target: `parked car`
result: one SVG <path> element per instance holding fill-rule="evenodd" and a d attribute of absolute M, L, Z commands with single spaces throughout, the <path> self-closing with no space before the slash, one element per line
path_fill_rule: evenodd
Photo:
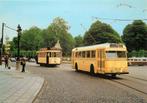
<path fill-rule="evenodd" d="M 37 61 L 33 58 L 29 59 L 29 62 L 35 62 Z"/>
<path fill-rule="evenodd" d="M 11 63 L 12 62 L 16 62 L 16 59 L 14 58 L 10 58 Z"/>

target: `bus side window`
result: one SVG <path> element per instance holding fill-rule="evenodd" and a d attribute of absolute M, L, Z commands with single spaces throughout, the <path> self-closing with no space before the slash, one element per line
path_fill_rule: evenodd
<path fill-rule="evenodd" d="M 85 51 L 83 51 L 82 54 L 82 58 L 85 58 Z"/>
<path fill-rule="evenodd" d="M 91 58 L 95 58 L 95 51 L 91 51 Z"/>
<path fill-rule="evenodd" d="M 78 55 L 80 59 L 82 57 L 82 53 L 80 52 L 78 54 L 80 55 Z"/>
<path fill-rule="evenodd" d="M 78 58 L 78 52 L 75 52 L 75 57 Z"/>
<path fill-rule="evenodd" d="M 90 51 L 87 51 L 86 55 L 88 55 L 85 57 L 90 58 Z"/>
<path fill-rule="evenodd" d="M 48 52 L 48 57 L 51 57 L 51 52 Z"/>
<path fill-rule="evenodd" d="M 54 57 L 56 57 L 56 52 L 54 52 Z"/>
<path fill-rule="evenodd" d="M 54 57 L 54 52 L 51 52 L 51 57 Z"/>

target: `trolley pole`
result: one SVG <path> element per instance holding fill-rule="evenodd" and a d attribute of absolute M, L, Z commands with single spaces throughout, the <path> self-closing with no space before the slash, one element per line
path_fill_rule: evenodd
<path fill-rule="evenodd" d="M 0 42 L 0 65 L 2 65 L 2 55 L 3 49 L 2 51 L 3 45 L 3 41 L 4 29 L 4 25 L 6 24 L 2 23 L 2 36 Z"/>
<path fill-rule="evenodd" d="M 21 32 L 22 30 L 20 25 L 18 25 L 17 28 L 18 35 L 17 48 L 17 58 L 16 65 L 16 69 L 19 70 L 20 64 L 20 40 Z"/>

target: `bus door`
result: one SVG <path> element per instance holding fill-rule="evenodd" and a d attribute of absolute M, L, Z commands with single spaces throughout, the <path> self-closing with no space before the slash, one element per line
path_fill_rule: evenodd
<path fill-rule="evenodd" d="M 100 71 L 103 71 L 105 65 L 105 61 L 103 60 L 105 60 L 104 55 L 104 49 L 100 49 L 99 52 L 99 67 Z"/>
<path fill-rule="evenodd" d="M 46 64 L 49 64 L 49 54 L 51 53 L 47 52 L 46 59 Z"/>

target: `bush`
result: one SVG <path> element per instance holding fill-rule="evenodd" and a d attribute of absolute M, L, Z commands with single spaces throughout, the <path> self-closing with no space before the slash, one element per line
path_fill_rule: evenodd
<path fill-rule="evenodd" d="M 147 51 L 143 50 L 135 51 L 134 49 L 133 51 L 128 53 L 128 57 L 147 57 Z"/>
<path fill-rule="evenodd" d="M 36 55 L 36 51 L 22 51 L 24 50 L 20 51 L 20 57 L 21 57 L 34 58 Z M 17 57 L 18 53 L 17 55 L 17 50 L 13 51 L 11 51 L 11 56 L 13 57 Z"/>

